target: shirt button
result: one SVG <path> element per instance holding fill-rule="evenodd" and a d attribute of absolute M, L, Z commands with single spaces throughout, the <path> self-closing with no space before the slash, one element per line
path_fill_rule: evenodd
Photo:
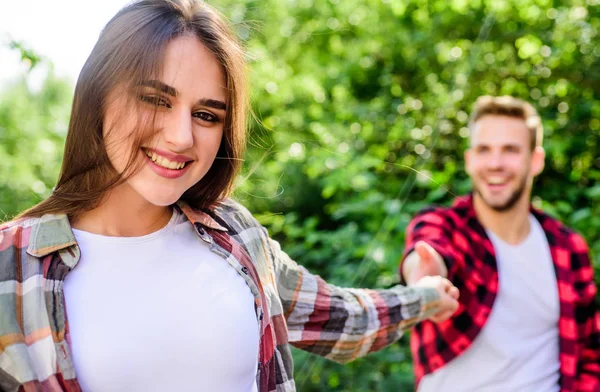
<path fill-rule="evenodd" d="M 205 231 L 203 227 L 198 224 L 196 224 L 196 228 L 199 235 L 201 239 L 205 242 L 209 244 L 211 244 L 213 240 L 211 236 Z"/>
<path fill-rule="evenodd" d="M 259 320 L 263 320 L 264 313 L 262 312 L 261 311 L 259 318 Z"/>

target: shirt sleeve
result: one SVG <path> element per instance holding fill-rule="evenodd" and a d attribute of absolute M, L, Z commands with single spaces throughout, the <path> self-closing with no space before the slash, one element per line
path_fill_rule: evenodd
<path fill-rule="evenodd" d="M 385 290 L 342 288 L 329 284 L 292 260 L 280 247 L 276 241 L 269 239 L 273 257 L 278 290 L 287 323 L 289 342 L 296 347 L 341 363 L 346 363 L 356 358 L 381 349 L 397 341 L 405 331 L 421 320 L 435 313 L 439 305 L 439 296 L 435 289 L 398 286 Z"/>
<path fill-rule="evenodd" d="M 401 283 L 406 284 L 402 272 L 402 264 L 408 255 L 413 252 L 418 241 L 424 241 L 432 247 L 441 255 L 448 270 L 448 279 L 452 281 L 457 268 L 457 256 L 452 241 L 452 237 L 451 224 L 439 211 L 430 209 L 420 213 L 412 219 L 408 227 L 406 233 L 405 248 L 400 266 L 400 279 Z"/>
<path fill-rule="evenodd" d="M 580 235 L 574 234 L 572 238 L 572 249 L 573 255 L 571 259 L 578 299 L 575 311 L 575 316 L 578 327 L 579 342 L 581 349 L 578 365 L 578 375 L 576 385 L 576 392 L 600 392 L 600 317 L 596 300 L 597 290 L 594 280 L 594 274 L 589 255 L 589 250 L 585 241 Z"/>

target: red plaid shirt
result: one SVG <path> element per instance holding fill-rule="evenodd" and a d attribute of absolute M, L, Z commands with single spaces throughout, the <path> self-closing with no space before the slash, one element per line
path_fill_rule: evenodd
<path fill-rule="evenodd" d="M 466 350 L 484 326 L 492 309 L 498 289 L 498 274 L 494 248 L 484 229 L 477 219 L 472 202 L 472 196 L 457 199 L 451 208 L 429 208 L 418 214 L 410 224 L 407 233 L 405 256 L 412 252 L 417 241 L 426 241 L 442 256 L 448 268 L 448 277 L 461 291 L 459 310 L 448 321 L 437 324 L 426 321 L 414 327 L 410 342 L 417 384 L 423 376 L 440 368 Z M 532 209 L 532 213 L 539 221 L 546 235 L 549 244 L 557 279 L 560 304 L 560 314 L 558 324 L 560 358 L 560 392 L 600 391 L 600 319 L 595 298 L 597 293 L 587 245 L 584 239 L 557 221 L 540 211 Z"/>

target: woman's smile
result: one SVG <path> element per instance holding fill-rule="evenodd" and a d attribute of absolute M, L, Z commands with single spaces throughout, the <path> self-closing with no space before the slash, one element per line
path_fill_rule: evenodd
<path fill-rule="evenodd" d="M 177 155 L 161 151 L 153 150 L 142 148 L 143 151 L 147 158 L 147 164 L 154 172 L 162 177 L 170 179 L 175 179 L 181 177 L 187 172 L 194 162 L 191 158 L 180 155 Z M 171 155 L 169 157 L 165 156 L 167 154 Z"/>

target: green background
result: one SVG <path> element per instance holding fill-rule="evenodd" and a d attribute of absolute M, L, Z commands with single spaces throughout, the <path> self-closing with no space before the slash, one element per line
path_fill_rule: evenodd
<path fill-rule="evenodd" d="M 471 189 L 463 167 L 469 109 L 479 95 L 514 95 L 528 100 L 539 109 L 545 126 L 546 169 L 534 184 L 534 202 L 584 235 L 591 247 L 598 281 L 600 265 L 600 39 L 600 1 L 392 0 L 223 0 L 211 2 L 229 17 L 248 50 L 254 114 L 249 133 L 250 146 L 235 196 L 253 211 L 293 258 L 332 283 L 344 286 L 387 287 L 397 282 L 398 259 L 403 249 L 405 229 L 413 213 L 432 203 L 447 204 L 455 197 Z M 0 91 L 0 217 L 6 219 L 46 197 L 56 181 L 68 119 L 73 85 L 50 74 L 40 90 L 31 91 L 23 78 Z M 343 366 L 294 350 L 298 391 L 409 391 L 414 387 L 407 335 L 400 343 L 371 356 Z M 26 43 L 12 43 L 30 65 L 45 61 L 27 49 Z"/>

